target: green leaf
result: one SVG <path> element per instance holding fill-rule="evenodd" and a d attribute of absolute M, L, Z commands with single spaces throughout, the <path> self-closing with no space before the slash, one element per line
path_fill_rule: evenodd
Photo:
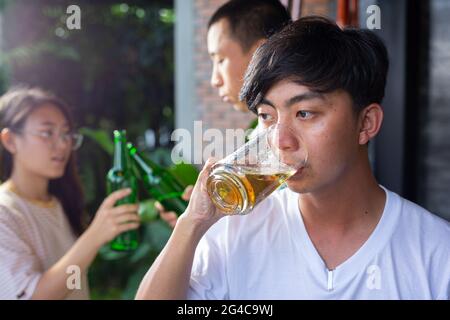
<path fill-rule="evenodd" d="M 169 170 L 179 181 L 185 188 L 189 185 L 194 185 L 197 180 L 199 174 L 199 170 L 194 166 L 190 164 L 182 163 L 173 166 L 169 168 Z"/>
<path fill-rule="evenodd" d="M 258 123 L 258 118 L 257 118 L 253 120 L 252 120 L 247 129 L 255 129 L 257 127 Z"/>
<path fill-rule="evenodd" d="M 169 24 L 173 24 L 175 21 L 175 13 L 173 9 L 162 9 L 159 11 L 160 19 L 163 23 Z"/>
<path fill-rule="evenodd" d="M 167 242 L 171 234 L 172 230 L 167 224 L 167 223 L 161 220 L 157 220 L 144 226 L 143 231 L 142 241 L 148 243 L 152 246 L 152 249 L 158 252 L 162 250 Z"/>
<path fill-rule="evenodd" d="M 148 265 L 144 264 L 129 277 L 128 280 L 127 285 L 122 295 L 122 299 L 130 300 L 134 298 L 141 282 L 144 277 L 150 266 L 151 265 Z"/>
<path fill-rule="evenodd" d="M 85 127 L 79 129 L 79 132 L 87 137 L 88 137 L 101 146 L 103 150 L 109 154 L 111 156 L 113 155 L 114 147 L 113 141 L 109 134 L 104 130 L 98 129 L 100 130 L 96 130 Z"/>
<path fill-rule="evenodd" d="M 150 252 L 152 248 L 151 244 L 143 242 L 144 243 L 141 242 L 138 247 L 136 251 L 133 253 L 132 254 L 129 260 L 130 263 L 136 263 L 140 261 L 142 259 L 146 258 Z"/>

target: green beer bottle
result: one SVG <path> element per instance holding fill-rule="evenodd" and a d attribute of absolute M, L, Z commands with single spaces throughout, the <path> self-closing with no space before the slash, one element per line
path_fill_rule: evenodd
<path fill-rule="evenodd" d="M 150 195 L 152 197 L 163 205 L 167 211 L 174 211 L 178 216 L 186 210 L 188 203 L 180 197 L 184 191 L 183 187 L 173 175 L 166 169 L 158 165 L 143 155 L 129 142 L 127 146 L 131 158 L 138 177 L 142 180 L 145 188 Z"/>
<path fill-rule="evenodd" d="M 137 181 L 131 168 L 128 153 L 126 147 L 126 130 L 114 130 L 114 161 L 113 166 L 109 171 L 107 175 L 107 190 L 108 194 L 120 189 L 129 188 L 133 191 L 128 196 L 116 202 L 116 206 L 126 204 L 132 204 L 137 202 Z M 130 230 L 118 235 L 110 244 L 111 249 L 118 251 L 128 251 L 136 249 L 138 245 L 138 234 L 137 230 Z"/>

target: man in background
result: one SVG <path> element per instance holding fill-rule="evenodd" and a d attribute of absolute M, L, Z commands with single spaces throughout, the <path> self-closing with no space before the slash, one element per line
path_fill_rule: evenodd
<path fill-rule="evenodd" d="M 239 99 L 239 95 L 243 82 L 245 72 L 256 49 L 271 36 L 291 21 L 289 13 L 279 0 L 230 0 L 217 9 L 208 22 L 207 44 L 208 52 L 212 62 L 211 86 L 217 89 L 222 100 L 232 105 L 235 110 L 243 112 L 249 112 L 247 104 Z M 162 218 L 173 227 L 177 220 L 177 215 L 173 212 L 165 212 L 161 204 L 156 204 Z M 189 200 L 192 189 L 190 185 L 183 196 L 184 200 Z M 257 123 L 256 118 L 249 128 L 255 129 Z"/>

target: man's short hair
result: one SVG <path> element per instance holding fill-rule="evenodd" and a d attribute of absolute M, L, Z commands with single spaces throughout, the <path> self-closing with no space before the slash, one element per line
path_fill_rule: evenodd
<path fill-rule="evenodd" d="M 256 41 L 270 37 L 271 35 L 280 30 L 291 21 L 290 14 L 282 4 L 277 0 L 231 0 L 220 7 L 213 15 L 210 19 L 208 25 L 208 29 L 214 24 L 224 18 L 229 22 L 231 35 L 241 46 L 244 52 L 248 51 Z"/>
<path fill-rule="evenodd" d="M 304 86 L 315 92 L 322 93 L 327 93 L 340 89 L 344 90 L 352 97 L 355 110 L 358 111 L 372 103 L 380 104 L 384 96 L 385 86 L 389 63 L 386 47 L 380 38 L 371 31 L 351 28 L 341 29 L 333 21 L 323 17 L 315 16 L 307 16 L 299 19 L 286 27 L 259 47 L 255 53 L 246 74 L 240 97 L 248 105 L 250 110 L 256 113 L 256 107 L 270 88 L 278 82 L 287 79 Z"/>

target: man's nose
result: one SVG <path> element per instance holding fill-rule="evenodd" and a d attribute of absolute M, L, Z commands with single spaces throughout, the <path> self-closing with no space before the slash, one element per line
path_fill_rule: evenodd
<path fill-rule="evenodd" d="M 294 151 L 298 149 L 300 145 L 299 140 L 295 133 L 295 132 L 292 128 L 280 125 L 278 125 L 276 131 L 275 138 L 277 146 L 280 150 L 287 151 Z"/>
<path fill-rule="evenodd" d="M 212 71 L 210 83 L 213 88 L 218 88 L 222 86 L 223 85 L 223 81 L 221 76 L 217 69 L 217 67 L 213 66 L 213 70 Z"/>

